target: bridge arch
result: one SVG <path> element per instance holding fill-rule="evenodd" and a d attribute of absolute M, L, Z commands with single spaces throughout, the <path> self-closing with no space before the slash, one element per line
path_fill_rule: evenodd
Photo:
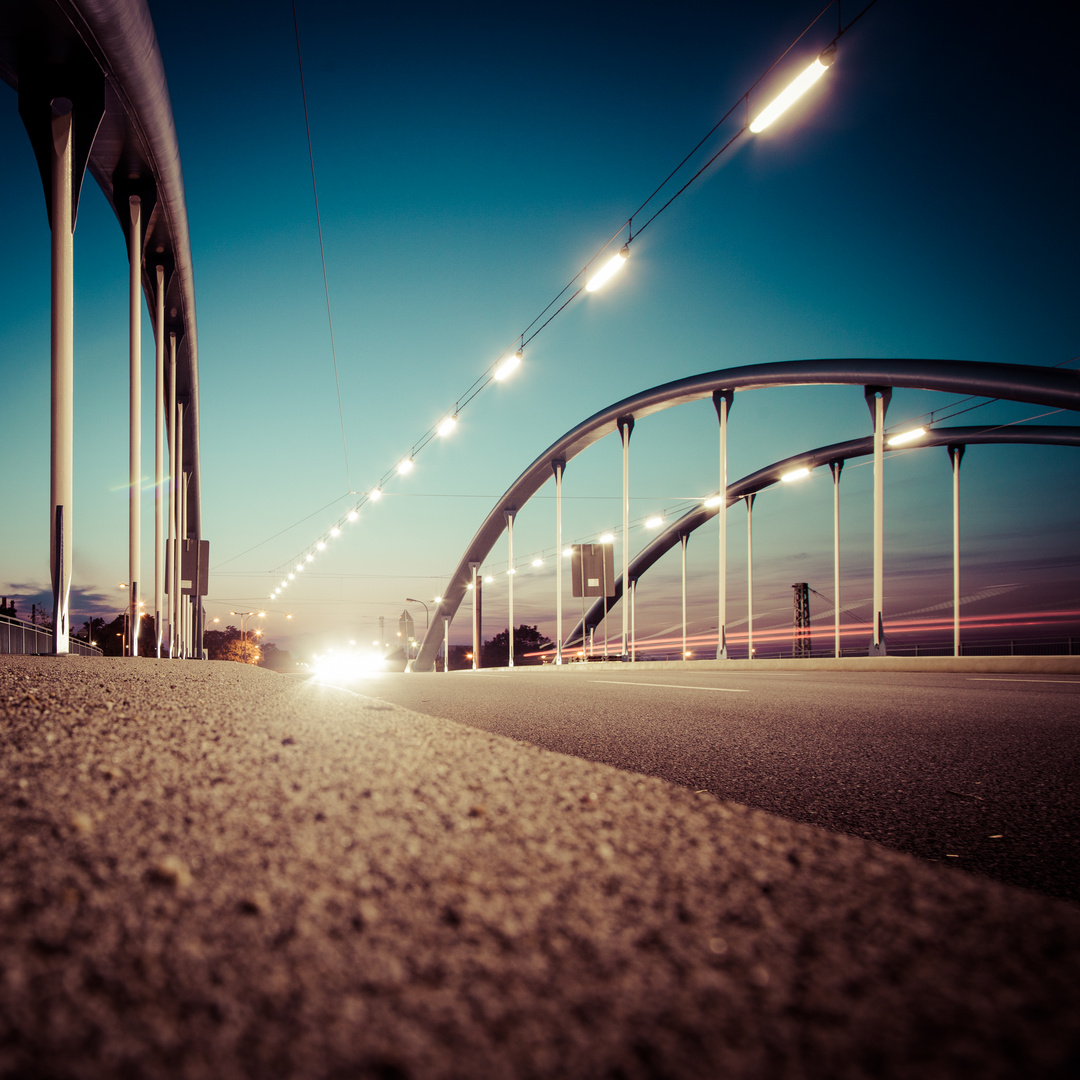
<path fill-rule="evenodd" d="M 806 385 L 843 385 L 908 388 L 988 397 L 1080 411 L 1080 377 L 1072 371 L 1023 365 L 937 359 L 857 358 L 784 361 L 722 369 L 668 382 L 623 399 L 594 414 L 559 438 L 528 466 L 493 507 L 464 552 L 444 592 L 438 618 L 432 620 L 412 668 L 418 671 L 433 670 L 446 623 L 454 617 L 467 591 L 472 572 L 470 564 L 482 564 L 506 527 L 505 511 L 517 511 L 552 477 L 554 464 L 567 462 L 617 428 L 620 417 L 640 418 L 682 403 L 710 398 L 715 392 Z"/>
<path fill-rule="evenodd" d="M 1039 425 L 996 428 L 966 426 L 931 429 L 916 442 L 897 447 L 886 447 L 886 453 L 941 446 L 962 446 L 978 444 L 1027 444 L 1080 446 L 1080 426 Z M 777 484 L 783 475 L 795 468 L 810 468 L 871 455 L 873 451 L 873 436 L 868 436 L 823 447 L 786 458 L 746 476 L 728 486 L 727 503 L 729 507 L 743 499 Z M 629 570 L 631 580 L 636 581 L 666 553 L 679 544 L 683 535 L 689 535 L 717 515 L 718 505 L 706 506 L 702 502 L 670 524 L 631 560 Z M 594 629 L 605 618 L 604 599 L 599 597 L 564 639 L 563 648 L 569 648 L 582 642 L 590 629 Z M 615 580 L 615 593 L 606 600 L 608 612 L 623 598 L 624 581 L 621 572 Z"/>

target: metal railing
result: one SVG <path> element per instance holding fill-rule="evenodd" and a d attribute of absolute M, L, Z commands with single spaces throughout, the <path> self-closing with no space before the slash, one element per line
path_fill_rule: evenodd
<path fill-rule="evenodd" d="M 26 654 L 35 655 L 52 654 L 53 642 L 53 630 L 9 616 L 0 616 L 0 654 Z M 72 635 L 69 639 L 69 649 L 71 653 L 89 656 L 102 656 L 102 648 L 87 643 Z"/>
<path fill-rule="evenodd" d="M 990 639 L 961 643 L 960 655 L 964 657 L 993 656 L 1065 656 L 1080 655 L 1080 637 L 1042 637 L 1007 639 Z M 897 644 L 889 641 L 887 655 L 916 657 L 953 656 L 953 644 Z M 834 651 L 831 645 L 827 647 L 815 648 L 798 656 L 791 647 L 765 646 L 755 649 L 755 659 L 833 658 Z M 680 651 L 648 649 L 638 646 L 637 655 L 638 660 L 680 660 Z M 845 648 L 841 650 L 841 657 L 867 656 L 866 646 L 857 648 Z M 713 659 L 712 650 L 707 648 L 694 654 L 693 659 Z M 732 652 L 732 659 L 746 659 L 744 653 Z M 602 660 L 600 653 L 588 659 Z M 608 660 L 619 660 L 617 655 L 609 655 Z"/>

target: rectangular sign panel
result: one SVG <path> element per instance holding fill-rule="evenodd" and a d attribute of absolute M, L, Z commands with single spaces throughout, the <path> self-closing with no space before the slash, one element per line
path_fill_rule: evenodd
<path fill-rule="evenodd" d="M 609 544 L 580 544 L 572 546 L 572 555 L 571 564 L 573 597 L 592 597 L 611 596 L 615 595 L 614 578 L 614 556 L 613 547 Z"/>

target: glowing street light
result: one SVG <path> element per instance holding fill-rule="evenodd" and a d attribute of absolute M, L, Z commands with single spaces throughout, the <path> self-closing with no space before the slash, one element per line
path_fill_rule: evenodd
<path fill-rule="evenodd" d="M 781 483 L 788 483 L 796 481 L 810 475 L 811 470 L 807 467 L 798 467 L 780 476 Z"/>
<path fill-rule="evenodd" d="M 703 500 L 703 506 L 706 508 L 714 508 L 719 506 L 723 500 L 723 495 L 717 494 L 712 496 L 708 497 Z"/>
<path fill-rule="evenodd" d="M 397 471 L 399 475 L 406 475 L 411 472 L 414 467 L 414 461 L 411 456 L 402 460 L 397 467 Z"/>
<path fill-rule="evenodd" d="M 926 435 L 926 430 L 923 426 L 914 429 L 896 434 L 887 439 L 887 444 L 891 446 L 896 446 L 905 444 L 916 440 Z"/>
<path fill-rule="evenodd" d="M 759 133 L 775 120 L 814 85 L 832 64 L 835 57 L 835 44 L 824 50 L 791 84 L 760 113 L 750 125 L 750 132 Z"/>
<path fill-rule="evenodd" d="M 351 509 L 347 515 L 347 519 L 351 522 L 356 521 L 359 517 L 359 513 L 355 509 Z"/>
<path fill-rule="evenodd" d="M 324 541 L 320 540 L 316 545 L 317 550 L 321 551 L 326 549 L 326 545 Z"/>
<path fill-rule="evenodd" d="M 493 374 L 493 378 L 497 381 L 501 381 L 508 377 L 521 363 L 523 358 L 523 351 L 520 349 L 514 353 L 509 355 L 500 361 Z"/>
<path fill-rule="evenodd" d="M 456 428 L 457 422 L 457 415 L 447 415 L 440 423 L 437 429 L 437 434 L 441 437 L 446 437 Z"/>
<path fill-rule="evenodd" d="M 544 565 L 544 560 L 539 557 L 532 559 L 532 567 L 540 567 Z"/>
<path fill-rule="evenodd" d="M 601 544 L 613 544 L 615 537 L 611 532 L 606 532 L 598 537 L 597 543 Z"/>
<path fill-rule="evenodd" d="M 330 529 L 329 534 L 332 537 L 336 537 L 340 536 L 341 532 L 340 528 L 337 526 L 335 526 Z"/>
<path fill-rule="evenodd" d="M 369 499 L 374 502 L 379 501 L 382 497 L 381 487 L 376 487 L 369 492 Z"/>
<path fill-rule="evenodd" d="M 622 269 L 628 258 L 628 246 L 624 245 L 622 249 L 618 252 L 585 283 L 586 290 L 590 292 L 596 291 L 604 285 Z"/>
<path fill-rule="evenodd" d="M 664 524 L 665 518 L 661 515 L 656 515 L 648 518 L 644 523 L 645 528 L 650 529 L 658 528 Z"/>

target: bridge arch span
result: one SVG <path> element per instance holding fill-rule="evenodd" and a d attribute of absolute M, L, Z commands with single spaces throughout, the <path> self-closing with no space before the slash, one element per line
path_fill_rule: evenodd
<path fill-rule="evenodd" d="M 621 417 L 641 418 L 677 405 L 710 397 L 717 392 L 805 385 L 843 385 L 909 388 L 989 397 L 1070 410 L 1080 410 L 1080 378 L 1074 371 L 1022 365 L 936 359 L 859 358 L 800 360 L 748 365 L 699 374 L 659 385 L 623 399 L 594 414 L 559 438 L 529 465 L 496 503 L 464 552 L 444 592 L 438 618 L 432 620 L 412 668 L 417 671 L 432 670 L 443 638 L 445 623 L 454 617 L 471 581 L 470 563 L 483 563 L 506 527 L 506 511 L 519 511 L 552 475 L 555 462 L 567 462 L 617 428 Z"/>

